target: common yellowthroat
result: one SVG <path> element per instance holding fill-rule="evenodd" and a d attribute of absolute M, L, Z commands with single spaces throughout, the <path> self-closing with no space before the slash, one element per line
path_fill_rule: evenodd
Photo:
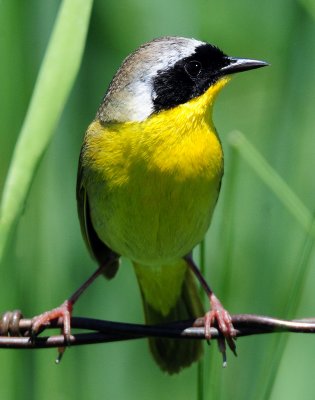
<path fill-rule="evenodd" d="M 222 147 L 212 120 L 212 109 L 216 96 L 229 80 L 229 74 L 266 66 L 264 61 L 229 57 L 213 45 L 193 39 L 178 37 L 161 37 L 143 45 L 126 58 L 114 77 L 96 115 L 95 119 L 87 129 L 80 156 L 77 185 L 78 211 L 83 235 L 91 254 L 101 267 L 88 282 L 60 308 L 52 311 L 54 318 L 59 313 L 65 317 L 65 333 L 70 333 L 69 318 L 73 304 L 89 283 L 101 272 L 110 279 L 117 272 L 120 255 L 126 257 L 132 261 L 139 284 L 143 302 L 146 322 L 152 324 L 191 319 L 205 315 L 205 335 L 210 339 L 210 327 L 215 321 L 232 349 L 234 331 L 229 313 L 225 310 L 203 278 L 192 259 L 192 250 L 203 238 L 209 226 L 219 192 L 224 168 Z M 154 358 L 162 369 L 171 373 L 177 372 L 199 358 L 202 352 L 201 341 L 151 338 L 150 345 Z M 193 274 L 197 277 L 209 296 L 211 310 L 205 314 Z M 44 322 L 40 315 L 35 321 L 35 331 Z"/>

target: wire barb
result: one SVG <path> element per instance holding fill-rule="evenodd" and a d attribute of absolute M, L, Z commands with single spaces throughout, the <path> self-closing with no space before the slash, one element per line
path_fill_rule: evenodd
<path fill-rule="evenodd" d="M 21 336 L 20 329 L 20 321 L 23 317 L 23 316 L 20 310 L 15 310 L 13 311 L 8 311 L 4 313 L 0 316 L 0 336 Z"/>

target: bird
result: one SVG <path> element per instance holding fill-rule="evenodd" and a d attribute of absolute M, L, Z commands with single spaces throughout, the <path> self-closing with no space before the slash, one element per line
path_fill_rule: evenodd
<path fill-rule="evenodd" d="M 214 45 L 195 39 L 176 36 L 164 36 L 143 44 L 126 58 L 114 76 L 93 120 L 87 129 L 80 152 L 76 192 L 79 218 L 83 237 L 91 255 L 97 261 L 98 269 L 87 282 L 59 307 L 34 318 L 32 327 L 35 332 L 49 320 L 61 315 L 64 319 L 64 332 L 67 337 L 70 333 L 70 319 L 73 305 L 94 279 L 101 274 L 110 279 L 117 273 L 121 256 L 131 260 L 139 286 L 143 304 L 146 324 L 160 324 L 204 317 L 205 337 L 211 339 L 211 327 L 216 324 L 233 352 L 235 331 L 230 316 L 205 280 L 192 257 L 192 251 L 203 239 L 209 227 L 219 194 L 224 170 L 224 161 L 222 145 L 212 119 L 213 105 L 218 94 L 229 81 L 232 74 L 266 66 L 267 62 L 251 59 L 230 57 Z M 171 374 L 176 373 L 200 359 L 203 352 L 201 341 L 158 338 L 149 338 L 149 344 L 153 357 L 162 370 Z M 205 312 L 197 284 L 198 279 L 209 298 L 209 311 Z"/>

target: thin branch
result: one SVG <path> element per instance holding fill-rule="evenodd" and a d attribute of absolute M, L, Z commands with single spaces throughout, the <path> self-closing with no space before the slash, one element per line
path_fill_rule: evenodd
<path fill-rule="evenodd" d="M 40 336 L 33 338 L 29 333 L 31 328 L 32 320 L 22 318 L 20 313 L 18 318 L 16 312 L 3 314 L 0 324 L 0 333 L 4 336 L 0 336 L 0 348 L 38 348 L 61 347 L 110 342 L 143 338 L 148 337 L 162 337 L 184 339 L 204 339 L 203 318 L 193 321 L 186 321 L 176 322 L 169 324 L 152 326 L 146 325 L 115 322 L 87 318 L 73 317 L 71 321 L 72 330 L 79 329 L 92 332 L 79 333 L 73 334 L 67 343 L 63 335 L 57 335 L 44 337 Z M 283 332 L 310 333 L 315 333 L 315 318 L 310 318 L 299 320 L 283 320 L 275 318 L 251 314 L 239 314 L 231 317 L 238 337 L 260 334 Z M 62 320 L 57 320 L 46 327 L 46 329 L 55 328 L 62 328 Z M 211 330 L 212 339 L 216 339 L 221 335 L 214 326 Z"/>

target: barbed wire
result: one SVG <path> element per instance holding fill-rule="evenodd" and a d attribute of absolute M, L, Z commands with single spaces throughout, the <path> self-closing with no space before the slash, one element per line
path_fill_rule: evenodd
<path fill-rule="evenodd" d="M 24 319 L 21 312 L 17 311 L 7 312 L 2 315 L 0 322 L 0 348 L 9 348 L 30 349 L 73 346 L 129 340 L 150 337 L 159 337 L 183 339 L 196 339 L 205 340 L 204 335 L 203 319 L 176 322 L 162 325 L 149 325 L 126 323 L 79 317 L 72 317 L 71 322 L 72 334 L 67 341 L 63 335 L 39 336 L 31 336 L 32 319 Z M 240 337 L 252 335 L 284 332 L 307 333 L 315 333 L 315 318 L 308 318 L 296 320 L 285 320 L 266 316 L 251 314 L 238 314 L 232 316 L 233 325 L 235 329 L 236 337 Z M 50 329 L 62 328 L 62 319 L 58 319 L 45 326 L 45 330 Z M 222 336 L 216 327 L 211 327 L 211 337 L 215 340 Z M 83 330 L 86 332 L 73 333 L 77 329 Z"/>

